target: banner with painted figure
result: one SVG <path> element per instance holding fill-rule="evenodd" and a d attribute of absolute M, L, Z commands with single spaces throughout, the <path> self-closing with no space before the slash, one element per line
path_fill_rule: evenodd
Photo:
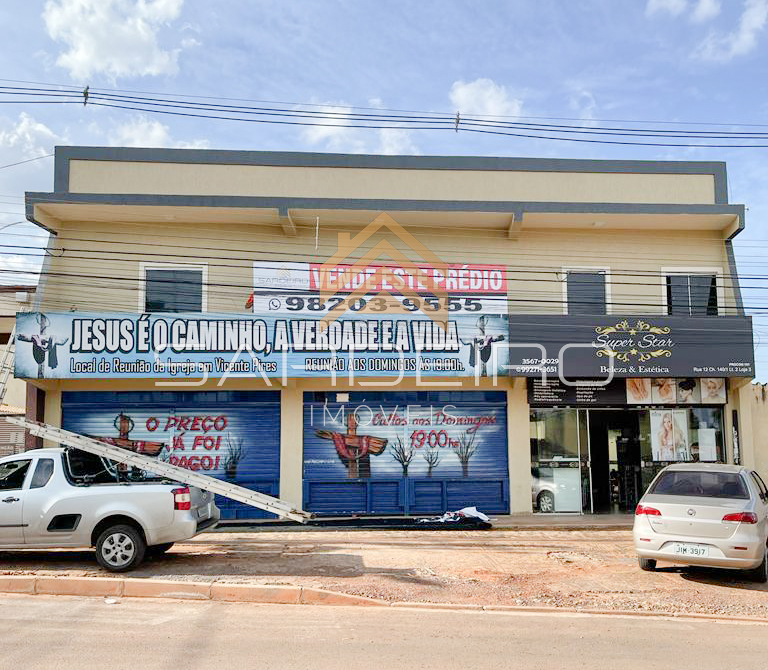
<path fill-rule="evenodd" d="M 433 268 L 422 263 L 414 271 L 392 264 L 376 263 L 358 267 L 342 264 L 329 268 L 325 264 L 275 261 L 271 262 L 259 261 L 253 265 L 253 292 L 244 305 L 256 314 L 278 313 L 292 315 L 324 316 L 333 310 L 357 312 L 365 308 L 382 312 L 386 307 L 384 294 L 396 299 L 415 317 L 430 317 L 438 308 L 437 298 L 429 289 L 434 288 L 450 298 L 449 309 L 455 315 L 507 314 L 507 268 L 502 265 L 472 264 L 450 264 L 444 269 Z M 409 294 L 405 295 L 390 281 L 376 273 L 382 268 L 390 268 L 393 275 L 401 279 Z M 337 293 L 323 300 L 322 287 L 332 282 Z M 352 298 L 347 296 L 363 287 L 366 297 Z"/>
<path fill-rule="evenodd" d="M 312 403 L 305 405 L 304 422 L 304 477 L 309 480 L 421 478 L 504 478 L 508 476 L 507 461 L 506 409 L 502 406 L 409 405 L 369 403 Z"/>
<path fill-rule="evenodd" d="M 90 436 L 116 446 L 184 468 L 273 495 L 279 492 L 279 401 L 251 405 L 230 401 L 180 404 L 172 406 L 161 403 L 109 402 L 73 402 L 67 398 L 76 397 L 78 393 L 66 393 L 62 405 L 62 425 L 65 429 Z M 216 503 L 225 508 L 239 507 L 221 499 Z"/>
<path fill-rule="evenodd" d="M 17 313 L 16 377 L 30 379 L 103 378 L 175 378 L 180 380 L 231 377 L 330 377 L 340 375 L 399 377 L 430 376 L 465 377 L 507 375 L 508 349 L 498 345 L 509 337 L 508 316 L 496 314 L 451 315 L 446 328 L 426 317 L 352 315 L 332 322 L 324 330 L 318 317 L 305 314 L 295 317 L 279 312 L 250 317 L 227 314 L 145 314 L 68 312 L 64 313 Z"/>

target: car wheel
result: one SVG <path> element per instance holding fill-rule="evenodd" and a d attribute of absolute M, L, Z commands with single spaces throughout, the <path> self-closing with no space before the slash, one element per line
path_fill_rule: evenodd
<path fill-rule="evenodd" d="M 751 581 L 762 583 L 768 582 L 768 550 L 763 556 L 762 563 L 757 567 L 751 570 L 745 571 L 747 578 Z"/>
<path fill-rule="evenodd" d="M 158 544 L 147 547 L 147 554 L 151 556 L 159 556 L 167 552 L 174 545 L 173 541 L 168 543 Z"/>
<path fill-rule="evenodd" d="M 645 571 L 655 571 L 656 567 L 657 561 L 654 559 L 643 558 L 639 557 L 638 562 L 640 568 Z"/>
<path fill-rule="evenodd" d="M 139 531 L 128 525 L 116 525 L 106 529 L 99 537 L 96 543 L 96 558 L 99 564 L 106 569 L 113 572 L 125 572 L 131 570 L 140 564 L 144 557 L 146 549 L 146 545 Z"/>
<path fill-rule="evenodd" d="M 537 503 L 538 511 L 541 512 L 551 513 L 554 512 L 555 501 L 553 492 L 548 491 L 542 491 L 537 498 Z"/>

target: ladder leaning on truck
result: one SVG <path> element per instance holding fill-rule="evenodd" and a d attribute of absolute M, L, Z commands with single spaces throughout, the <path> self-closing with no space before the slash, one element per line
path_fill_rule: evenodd
<path fill-rule="evenodd" d="M 43 423 L 30 421 L 16 417 L 7 417 L 7 421 L 25 428 L 33 435 L 81 450 L 163 476 L 272 513 L 280 517 L 303 523 L 312 518 L 311 514 L 296 508 L 291 504 L 277 498 L 270 496 L 205 475 L 137 454 L 105 443 L 101 441 Z M 15 325 L 0 357 L 0 404 L 2 404 L 8 380 L 13 370 L 14 350 L 16 331 Z"/>

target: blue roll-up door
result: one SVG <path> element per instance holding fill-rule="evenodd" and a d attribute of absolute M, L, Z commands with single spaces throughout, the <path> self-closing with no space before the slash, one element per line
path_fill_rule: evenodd
<path fill-rule="evenodd" d="M 506 513 L 509 509 L 506 394 L 502 392 L 375 392 L 342 394 L 343 403 L 335 392 L 304 393 L 304 508 L 320 515 L 370 514 L 375 515 L 438 514 L 472 505 L 487 513 Z"/>
<path fill-rule="evenodd" d="M 279 495 L 280 463 L 280 392 L 266 391 L 216 391 L 212 392 L 66 392 L 62 394 L 62 427 L 78 433 L 121 440 L 122 445 L 144 454 L 154 456 L 180 466 L 274 496 Z M 223 520 L 271 518 L 271 514 L 225 498 L 216 497 Z"/>

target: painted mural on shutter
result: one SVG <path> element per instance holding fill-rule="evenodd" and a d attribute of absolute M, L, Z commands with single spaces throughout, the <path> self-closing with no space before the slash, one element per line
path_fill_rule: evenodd
<path fill-rule="evenodd" d="M 274 496 L 279 494 L 280 438 L 280 411 L 279 392 L 129 392 L 97 393 L 65 392 L 62 401 L 62 428 L 104 439 L 113 444 L 264 493 Z M 223 520 L 265 518 L 274 516 L 255 508 L 218 496 L 216 500 Z"/>
<path fill-rule="evenodd" d="M 506 407 L 504 393 L 489 392 L 419 393 L 350 393 L 350 401 L 336 402 L 337 394 L 305 393 L 304 422 L 304 508 L 318 514 L 436 514 L 473 505 L 488 513 L 503 513 L 509 510 Z"/>

